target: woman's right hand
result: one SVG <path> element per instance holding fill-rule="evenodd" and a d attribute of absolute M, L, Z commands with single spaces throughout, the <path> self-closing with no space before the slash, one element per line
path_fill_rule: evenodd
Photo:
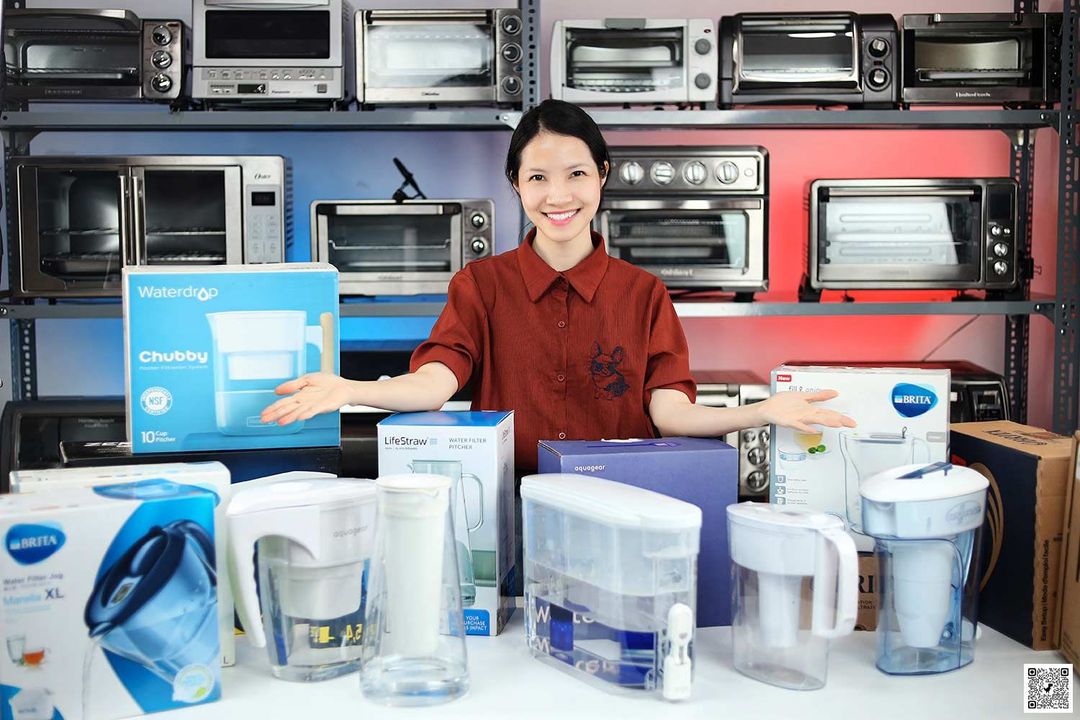
<path fill-rule="evenodd" d="M 275 390 L 275 394 L 288 396 L 272 404 L 263 410 L 260 418 L 263 423 L 276 423 L 280 425 L 286 425 L 299 420 L 306 420 L 318 414 L 336 411 L 349 402 L 351 381 L 330 373 L 317 372 L 304 375 L 296 379 L 281 384 Z"/>

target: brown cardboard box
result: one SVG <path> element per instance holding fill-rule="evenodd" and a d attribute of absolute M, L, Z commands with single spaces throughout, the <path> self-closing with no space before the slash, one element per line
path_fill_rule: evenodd
<path fill-rule="evenodd" d="M 1080 665 L 1080 460 L 1077 453 L 1080 448 L 1080 429 L 1073 438 L 1072 466 L 1073 470 L 1066 506 L 1061 569 L 1061 611 L 1058 629 L 1057 643 L 1066 659 L 1076 665 Z"/>
<path fill-rule="evenodd" d="M 1059 609 L 1060 564 L 1066 495 L 1072 474 L 1072 440 L 1041 429 L 1005 421 L 978 423 L 958 423 L 951 426 L 951 451 L 954 463 L 971 466 L 991 479 L 987 507 L 987 522 L 983 534 L 981 565 L 985 573 L 979 598 L 978 621 L 1036 650 L 1055 648 Z"/>
<path fill-rule="evenodd" d="M 878 561 L 876 555 L 871 552 L 859 553 L 858 561 L 859 577 L 859 590 L 858 609 L 855 630 L 874 631 L 877 626 L 878 594 Z"/>

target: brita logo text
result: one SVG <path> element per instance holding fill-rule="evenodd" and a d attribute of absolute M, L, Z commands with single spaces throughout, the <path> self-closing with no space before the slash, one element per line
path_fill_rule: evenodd
<path fill-rule="evenodd" d="M 218 288 L 212 288 L 189 286 L 180 288 L 149 286 L 138 286 L 139 297 L 146 299 L 194 299 L 203 302 L 216 298 L 219 293 Z"/>
<path fill-rule="evenodd" d="M 138 359 L 140 363 L 189 363 L 208 364 L 208 353 L 185 350 L 176 350 L 164 352 L 145 350 L 138 353 Z"/>
<path fill-rule="evenodd" d="M 916 417 L 924 414 L 936 406 L 938 399 L 937 395 L 932 389 L 919 385 L 908 383 L 899 383 L 893 389 L 891 394 L 893 406 L 901 416 L 908 418 Z"/>
<path fill-rule="evenodd" d="M 384 446 L 419 447 L 425 446 L 429 444 L 435 444 L 433 439 L 429 438 L 419 438 L 395 436 L 386 436 L 384 439 Z"/>
<path fill-rule="evenodd" d="M 16 524 L 9 529 L 5 538 L 5 546 L 9 554 L 18 563 L 24 565 L 34 564 L 45 560 L 56 552 L 64 545 L 66 538 L 59 525 L 51 524 Z"/>

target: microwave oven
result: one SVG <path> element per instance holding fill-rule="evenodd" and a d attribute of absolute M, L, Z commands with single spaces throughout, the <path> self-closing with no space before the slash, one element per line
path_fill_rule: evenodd
<path fill-rule="evenodd" d="M 463 105 L 520 106 L 523 92 L 522 65 L 524 59 L 523 24 L 520 10 L 508 8 L 463 10 L 360 10 L 355 13 L 356 94 L 360 105 Z"/>
<path fill-rule="evenodd" d="M 738 450 L 739 500 L 767 500 L 769 485 L 769 447 L 770 427 L 766 425 L 728 433 L 724 438 L 725 442 Z M 694 371 L 692 375 L 697 388 L 697 404 L 714 407 L 735 407 L 753 404 L 768 398 L 771 393 L 769 384 L 753 373 L 742 371 Z"/>
<path fill-rule="evenodd" d="M 277 156 L 30 156 L 11 159 L 15 179 L 14 206 L 18 236 L 13 241 L 11 291 L 15 297 L 120 296 L 121 268 L 133 265 L 203 265 L 282 262 L 291 229 L 286 206 L 289 199 L 286 160 Z"/>
<path fill-rule="evenodd" d="M 908 104 L 996 104 L 1037 105 L 1052 104 L 1060 98 L 1062 13 L 937 13 L 905 15 L 902 19 L 903 39 L 903 78 L 902 101 Z"/>
<path fill-rule="evenodd" d="M 871 15 L 842 12 L 822 13 L 743 13 L 721 18 L 719 27 L 720 43 L 720 107 L 726 108 L 742 104 L 774 103 L 780 104 L 846 105 L 850 107 L 891 108 L 898 102 L 898 74 L 900 50 L 896 20 L 890 15 Z"/>
<path fill-rule="evenodd" d="M 343 0 L 193 0 L 192 11 L 193 50 L 192 73 L 192 98 L 214 104 L 251 103 L 256 104 L 331 103 L 346 98 L 344 19 Z"/>
<path fill-rule="evenodd" d="M 4 97 L 6 103 L 33 101 L 109 101 L 132 100 L 173 101 L 180 97 L 184 73 L 185 30 L 179 19 L 142 19 L 130 11 L 106 9 L 5 9 L 3 13 Z"/>
<path fill-rule="evenodd" d="M 342 295 L 405 295 L 447 292 L 451 277 L 468 262 L 490 256 L 493 252 L 494 203 L 491 199 L 439 200 L 422 199 L 401 202 L 373 200 L 316 200 L 311 205 L 311 238 L 313 259 L 333 265 L 339 270 L 339 287 Z"/>
<path fill-rule="evenodd" d="M 768 289 L 767 225 L 768 221 L 768 153 L 764 148 L 737 146 L 625 146 L 610 148 L 612 166 L 595 221 L 610 254 L 659 276 L 669 288 L 731 292 L 740 300 L 752 299 L 754 292 Z"/>
<path fill-rule="evenodd" d="M 954 178 L 946 179 L 822 179 L 810 184 L 809 273 L 810 292 L 826 289 L 937 289 L 1005 291 L 1016 289 L 1029 272 L 1029 259 L 1021 258 L 1016 235 L 1019 230 L 1017 183 L 1009 178 Z"/>
<path fill-rule="evenodd" d="M 713 21 L 708 19 L 669 19 L 609 18 L 602 20 L 561 20 L 554 23 L 551 44 L 550 69 L 551 94 L 553 98 L 580 104 L 703 104 L 715 102 L 717 90 L 717 52 Z"/>

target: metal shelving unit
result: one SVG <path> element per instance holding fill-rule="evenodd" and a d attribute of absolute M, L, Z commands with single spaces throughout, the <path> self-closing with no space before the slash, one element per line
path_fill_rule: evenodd
<path fill-rule="evenodd" d="M 782 317 L 943 315 L 1003 317 L 1006 324 L 1004 367 L 1016 419 L 1026 419 L 1030 317 L 1045 317 L 1055 325 L 1053 428 L 1068 433 L 1078 425 L 1080 378 L 1080 183 L 1076 146 L 1080 139 L 1080 110 L 1074 81 L 1077 74 L 1078 0 L 1064 0 L 1062 98 L 1059 110 L 1032 109 L 796 110 L 781 109 L 695 110 L 652 112 L 647 110 L 589 109 L 600 127 L 613 130 L 676 129 L 940 129 L 1005 131 L 1011 142 L 1013 177 L 1019 182 L 1029 220 L 1016 239 L 1030 257 L 1032 191 L 1034 172 L 1034 130 L 1041 128 L 1057 129 L 1060 147 L 1056 297 L 1032 297 L 1026 282 L 1014 298 L 957 302 L 806 302 L 766 301 L 740 303 L 701 299 L 674 298 L 679 317 Z M 138 132 L 183 131 L 279 131 L 508 130 L 516 126 L 522 112 L 490 109 L 436 109 L 315 112 L 311 111 L 169 111 L 160 107 L 139 107 L 121 111 L 39 110 L 0 112 L 0 133 L 4 138 L 5 166 L 12 155 L 28 153 L 30 140 L 39 132 L 125 130 Z M 36 397 L 35 320 L 44 319 L 121 317 L 119 302 L 74 302 L 0 303 L 0 318 L 10 321 L 13 398 Z M 540 48 L 539 0 L 519 0 L 524 22 L 524 108 L 540 101 L 538 59 Z M 432 316 L 441 312 L 443 302 L 378 302 L 342 302 L 342 317 Z M 1037 12 L 1037 0 L 1014 0 L 1017 12 Z M 4 0 L 4 8 L 22 7 L 22 0 Z M 8 208 L 14 198 L 8 182 Z"/>

